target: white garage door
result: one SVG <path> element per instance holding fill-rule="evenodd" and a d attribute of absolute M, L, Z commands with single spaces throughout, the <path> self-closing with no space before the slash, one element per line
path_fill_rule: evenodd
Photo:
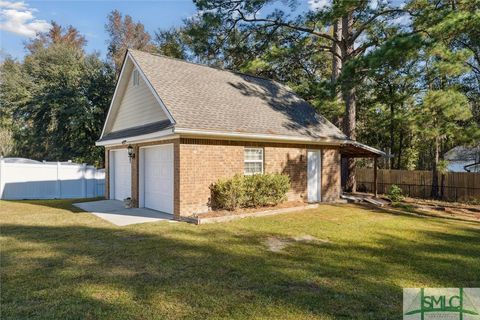
<path fill-rule="evenodd" d="M 131 197 L 131 164 L 129 160 L 126 148 L 121 150 L 111 151 L 111 159 L 112 163 L 111 167 L 113 180 L 112 186 L 113 185 L 112 195 L 114 199 L 123 200 L 128 197 Z"/>
<path fill-rule="evenodd" d="M 144 194 L 144 206 L 149 208 L 167 213 L 173 214 L 173 192 L 174 168 L 173 143 L 160 146 L 145 148 L 143 153 L 144 157 L 144 167 L 142 171 L 144 176 L 144 186 L 143 190 Z"/>

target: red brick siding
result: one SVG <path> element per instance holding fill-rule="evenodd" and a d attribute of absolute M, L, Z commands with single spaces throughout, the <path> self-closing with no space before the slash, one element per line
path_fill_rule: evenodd
<path fill-rule="evenodd" d="M 280 173 L 288 175 L 291 181 L 291 189 L 288 195 L 288 200 L 306 200 L 307 174 L 307 149 L 303 147 L 298 148 L 288 147 L 275 147 L 265 146 L 264 151 L 265 173 Z"/>
<path fill-rule="evenodd" d="M 341 185 L 340 162 L 340 152 L 335 149 L 324 149 L 322 153 L 322 202 L 330 202 L 338 200 L 340 196 L 341 192 Z"/>
<path fill-rule="evenodd" d="M 307 150 L 320 147 L 297 144 L 265 143 L 182 138 L 176 139 L 136 144 L 132 144 L 136 153 L 136 158 L 132 163 L 132 199 L 135 205 L 138 205 L 139 190 L 138 184 L 139 160 L 139 148 L 144 146 L 174 143 L 174 215 L 179 216 L 185 216 L 208 211 L 210 198 L 210 185 L 221 178 L 227 178 L 237 174 L 243 174 L 244 166 L 244 148 L 248 146 L 264 148 L 264 172 L 269 173 L 282 173 L 290 176 L 292 188 L 288 194 L 289 200 L 306 200 L 307 192 Z M 337 149 L 323 149 L 322 156 L 322 201 L 334 201 L 338 199 L 340 194 L 340 155 Z M 109 155 L 109 150 L 127 147 L 125 146 L 106 148 L 106 198 L 109 198 L 109 185 L 110 181 L 108 173 Z"/>
<path fill-rule="evenodd" d="M 180 146 L 180 175 L 179 179 L 180 191 L 180 215 L 191 215 L 195 213 L 207 212 L 209 208 L 210 192 L 209 186 L 221 178 L 227 178 L 237 174 L 243 174 L 243 146 L 191 144 L 182 144 Z"/>
<path fill-rule="evenodd" d="M 244 147 L 264 147 L 264 172 L 269 173 L 282 173 L 290 176 L 292 188 L 288 194 L 289 200 L 306 200 L 307 194 L 307 149 L 322 147 L 293 144 L 267 143 L 195 139 L 181 138 L 180 143 L 180 176 L 179 180 L 180 190 L 180 215 L 185 216 L 208 211 L 209 207 L 210 193 L 209 186 L 221 178 L 228 178 L 238 173 L 243 175 Z M 338 150 L 326 148 L 323 152 L 324 156 L 322 172 L 322 201 L 333 201 L 339 199 L 340 185 L 340 158 Z"/>

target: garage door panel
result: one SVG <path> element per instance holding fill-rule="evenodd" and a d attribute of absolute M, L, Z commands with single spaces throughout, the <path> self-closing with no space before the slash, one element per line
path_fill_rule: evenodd
<path fill-rule="evenodd" d="M 148 208 L 169 213 L 173 213 L 173 145 L 169 144 L 168 145 L 146 148 L 144 152 L 144 205 Z"/>
<path fill-rule="evenodd" d="M 117 150 L 112 152 L 113 168 L 114 198 L 118 200 L 122 200 L 128 197 L 131 197 L 131 164 L 129 160 L 127 150 Z"/>

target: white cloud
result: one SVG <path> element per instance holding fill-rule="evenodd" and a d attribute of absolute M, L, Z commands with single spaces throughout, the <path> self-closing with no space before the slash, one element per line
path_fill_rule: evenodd
<path fill-rule="evenodd" d="M 331 0 L 308 0 L 308 3 L 310 10 L 314 11 L 318 11 L 331 7 Z"/>
<path fill-rule="evenodd" d="M 14 2 L 0 0 L 0 8 L 14 9 L 21 10 L 28 8 L 24 1 Z"/>
<path fill-rule="evenodd" d="M 38 32 L 43 32 L 48 31 L 51 26 L 47 21 L 38 19 L 35 18 L 34 13 L 37 10 L 29 7 L 24 1 L 14 2 L 0 0 L 0 30 L 3 30 L 18 34 L 30 38 L 35 37 Z"/>

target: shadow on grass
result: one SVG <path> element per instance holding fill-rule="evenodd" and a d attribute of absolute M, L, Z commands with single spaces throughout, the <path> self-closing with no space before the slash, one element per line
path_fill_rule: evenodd
<path fill-rule="evenodd" d="M 106 199 L 103 197 L 96 197 L 94 198 L 84 198 L 62 199 L 54 199 L 22 200 L 1 200 L 3 201 L 13 203 L 26 204 L 38 206 L 42 206 L 55 209 L 61 209 L 69 211 L 74 213 L 81 212 L 86 212 L 78 207 L 73 206 L 73 203 L 88 202 L 98 201 Z"/>
<path fill-rule="evenodd" d="M 410 206 L 399 206 L 391 208 L 387 207 L 386 208 L 378 207 L 374 205 L 363 203 L 357 203 L 353 206 L 357 206 L 367 211 L 387 214 L 412 218 L 425 219 L 427 218 L 442 219 L 463 222 L 468 223 L 474 225 L 480 225 L 480 221 L 459 217 L 455 217 L 437 214 L 432 214 L 424 211 L 418 210 Z M 333 206 L 337 206 L 341 207 L 345 204 L 332 204 Z"/>
<path fill-rule="evenodd" d="M 114 229 L 79 226 L 31 226 L 8 224 L 2 226 L 1 235 L 20 244 L 2 249 L 2 319 L 21 318 L 41 319 L 54 318 L 70 319 L 85 318 L 119 319 L 142 318 L 234 318 L 249 319 L 254 317 L 283 318 L 291 316 L 369 319 L 401 318 L 402 291 L 397 280 L 455 287 L 479 286 L 480 262 L 480 230 L 458 228 L 456 234 L 432 231 L 424 232 L 425 242 L 415 242 L 379 232 L 375 237 L 375 245 L 348 242 L 330 243 L 296 243 L 279 253 L 268 252 L 262 242 L 267 235 L 250 230 L 232 231 L 220 229 L 176 226 L 150 233 L 135 229 Z"/>

